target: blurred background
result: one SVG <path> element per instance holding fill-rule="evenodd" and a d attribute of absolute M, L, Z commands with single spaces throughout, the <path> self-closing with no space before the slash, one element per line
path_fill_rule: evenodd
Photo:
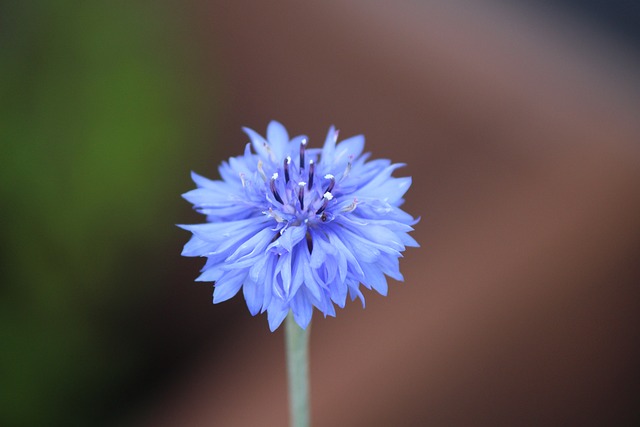
<path fill-rule="evenodd" d="M 414 176 L 404 209 L 422 219 L 413 235 L 423 247 L 407 251 L 401 263 L 406 283 L 392 283 L 387 299 L 369 292 L 365 311 L 355 302 L 329 320 L 314 316 L 311 347 L 313 416 L 315 426 L 441 426 L 634 425 L 639 422 L 640 250 L 640 5 L 634 1 L 430 1 L 221 2 L 35 0 L 0 4 L 0 426 L 283 426 L 287 417 L 282 330 L 270 334 L 265 316 L 251 317 L 240 297 L 213 307 L 210 285 L 193 282 L 204 262 L 178 256 L 189 235 L 173 225 L 202 220 L 179 195 L 192 188 L 189 170 L 216 179 L 219 162 L 242 151 L 247 138 L 239 131 L 243 124 L 263 133 L 270 119 L 282 121 L 292 134 L 308 134 L 312 145 L 321 145 L 328 126 L 335 124 L 344 136 L 364 133 L 373 156 L 409 163 L 398 175 Z"/>

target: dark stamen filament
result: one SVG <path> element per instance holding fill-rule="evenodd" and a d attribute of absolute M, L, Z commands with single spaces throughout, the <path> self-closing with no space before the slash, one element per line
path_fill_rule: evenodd
<path fill-rule="evenodd" d="M 317 215 L 321 214 L 325 210 L 328 205 L 329 201 L 333 199 L 333 195 L 329 192 L 326 192 L 323 196 L 323 203 L 316 213 Z"/>
<path fill-rule="evenodd" d="M 270 188 L 275 198 L 279 203 L 284 204 L 283 200 L 281 198 L 278 193 L 275 182 L 278 177 L 278 173 L 274 173 L 272 176 L 270 183 Z"/>
<path fill-rule="evenodd" d="M 314 173 L 315 165 L 314 167 L 314 162 L 315 161 L 311 160 L 309 162 L 309 188 L 312 189 L 313 185 Z"/>
<path fill-rule="evenodd" d="M 289 165 L 291 162 L 291 157 L 287 156 L 285 160 L 284 161 L 284 166 L 283 166 L 285 177 L 285 182 L 288 183 L 290 178 L 289 177 Z"/>
<path fill-rule="evenodd" d="M 306 183 L 304 182 L 299 182 L 299 186 L 298 197 L 300 204 L 300 210 L 303 211 L 304 209 L 304 188 L 306 185 Z"/>
<path fill-rule="evenodd" d="M 326 190 L 325 189 L 325 193 L 329 193 L 333 190 L 335 183 L 335 178 L 332 174 L 328 174 L 324 176 L 324 178 L 330 180 L 329 184 Z"/>
<path fill-rule="evenodd" d="M 301 171 L 303 168 L 304 170 L 305 164 L 305 150 L 307 142 L 307 140 L 305 139 L 303 139 L 300 144 L 300 155 L 299 163 Z"/>

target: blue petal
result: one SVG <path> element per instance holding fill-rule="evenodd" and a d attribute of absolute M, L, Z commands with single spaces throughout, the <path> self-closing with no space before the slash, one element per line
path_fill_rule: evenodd
<path fill-rule="evenodd" d="M 365 273 L 365 279 L 361 282 L 365 285 L 372 288 L 382 295 L 387 297 L 388 289 L 388 285 L 385 277 L 383 273 L 377 265 L 373 264 L 362 264 L 361 266 Z"/>
<path fill-rule="evenodd" d="M 303 264 L 304 274 L 304 285 L 307 289 L 316 302 L 320 303 L 323 299 L 322 294 L 322 290 L 320 286 L 312 275 L 308 265 Z"/>
<path fill-rule="evenodd" d="M 310 267 L 316 271 L 322 271 L 326 272 L 325 281 L 330 282 L 334 280 L 336 274 L 340 274 L 343 280 L 346 276 L 347 268 L 347 260 L 344 254 L 336 248 L 334 244 L 328 241 L 319 233 L 313 233 L 313 243 L 314 249 L 310 257 Z"/>
<path fill-rule="evenodd" d="M 229 190 L 228 186 L 223 183 L 217 182 L 215 188 L 203 188 L 203 187 L 188 191 L 181 196 L 194 205 L 199 206 L 205 205 L 214 206 L 221 203 L 228 204 L 233 202 L 238 203 L 238 197 Z M 235 200 L 233 200 L 235 195 Z"/>
<path fill-rule="evenodd" d="M 392 257 L 382 257 L 378 260 L 378 264 L 382 271 L 388 276 L 398 281 L 404 281 L 404 278 L 399 269 L 399 262 L 398 258 Z"/>
<path fill-rule="evenodd" d="M 299 253 L 300 256 L 298 269 L 299 267 L 302 271 L 303 278 L 303 283 L 309 292 L 314 301 L 316 301 L 319 305 L 322 301 L 322 291 L 316 279 L 313 277 L 312 272 L 310 265 L 310 255 L 308 250 L 306 246 L 303 246 Z"/>
<path fill-rule="evenodd" d="M 258 257 L 254 261 L 249 268 L 249 275 L 250 279 L 257 282 L 260 277 L 264 277 L 266 275 L 265 270 L 267 267 L 266 263 L 274 258 L 268 253 L 265 253 L 264 256 Z"/>
<path fill-rule="evenodd" d="M 240 264 L 247 267 L 251 265 L 252 259 L 256 254 L 260 254 L 264 252 L 266 248 L 271 242 L 272 239 L 278 232 L 268 228 L 264 228 L 244 242 L 236 249 L 234 253 L 227 258 L 225 262 L 229 263 Z M 237 265 L 238 268 L 241 265 Z"/>
<path fill-rule="evenodd" d="M 292 252 L 292 261 L 291 265 L 292 269 L 292 280 L 291 284 L 290 295 L 294 295 L 297 294 L 304 281 L 304 269 L 303 265 L 306 261 L 303 252 L 307 252 L 306 245 L 300 245 Z"/>
<path fill-rule="evenodd" d="M 335 308 L 328 292 L 329 291 L 324 291 L 322 295 L 322 299 L 319 304 L 316 305 L 317 308 L 323 312 L 324 316 L 330 316 L 335 317 L 336 313 Z"/>
<path fill-rule="evenodd" d="M 248 307 L 250 312 L 254 316 L 260 312 L 264 299 L 264 286 L 255 282 L 251 280 L 244 281 L 243 290 L 243 294 Z"/>
<path fill-rule="evenodd" d="M 302 329 L 306 329 L 308 326 L 312 317 L 313 307 L 310 301 L 306 298 L 304 289 L 301 289 L 294 297 L 291 303 L 291 306 L 295 321 Z"/>
<path fill-rule="evenodd" d="M 276 265 L 275 273 L 278 274 L 279 273 L 282 280 L 282 287 L 283 292 L 282 297 L 287 299 L 290 294 L 292 274 L 291 263 L 291 253 L 287 252 L 282 254 L 281 254 Z"/>
<path fill-rule="evenodd" d="M 274 271 L 275 267 L 276 257 L 271 255 L 267 255 L 266 258 L 267 260 L 265 264 L 265 273 L 261 280 L 264 288 L 264 298 L 262 306 L 262 312 L 268 309 L 270 305 L 273 298 L 273 293 Z"/>
<path fill-rule="evenodd" d="M 418 247 L 420 246 L 416 240 L 412 237 L 406 233 L 398 233 L 401 240 L 404 245 L 410 247 Z"/>
<path fill-rule="evenodd" d="M 403 164 L 392 164 L 376 174 L 374 178 L 365 185 L 359 189 L 355 195 L 359 199 L 371 198 L 377 200 L 384 200 L 384 196 L 394 193 L 394 190 L 399 191 L 406 186 L 406 182 L 398 186 L 393 182 L 399 178 L 391 178 L 391 174 L 397 169 L 406 165 Z"/>
<path fill-rule="evenodd" d="M 294 246 L 300 242 L 306 235 L 307 227 L 304 223 L 300 225 L 287 228 L 278 239 L 271 244 L 268 248 L 276 248 L 280 247 L 285 249 L 288 253 L 292 252 Z"/>
<path fill-rule="evenodd" d="M 400 209 L 380 200 L 374 199 L 368 199 L 366 202 L 358 204 L 357 213 L 358 217 L 371 218 L 375 218 L 398 222 L 409 225 L 415 225 L 420 219 L 415 219 L 409 214 Z M 353 214 L 357 214 L 355 210 Z"/>
<path fill-rule="evenodd" d="M 199 238 L 206 241 L 217 242 L 227 239 L 237 238 L 239 233 L 246 234 L 248 232 L 252 234 L 265 227 L 265 223 L 272 221 L 265 216 L 261 216 L 237 221 L 229 221 L 213 223 L 193 224 L 189 225 L 179 224 L 178 227 L 191 232 Z"/>
<path fill-rule="evenodd" d="M 276 121 L 271 121 L 268 126 L 267 131 L 267 138 L 276 159 L 280 160 L 284 159 L 289 141 L 289 137 L 285 127 L 280 123 Z"/>
<path fill-rule="evenodd" d="M 367 223 L 366 220 L 360 221 L 355 217 L 351 217 L 344 215 L 337 218 L 336 222 L 343 225 L 344 228 L 371 242 L 376 244 L 375 246 L 383 251 L 385 247 L 387 247 L 396 251 L 402 251 L 405 249 L 397 234 L 388 228 L 371 223 Z"/>
<path fill-rule="evenodd" d="M 225 271 L 220 264 L 216 265 L 207 265 L 202 269 L 202 273 L 194 281 L 201 282 L 215 282 L 221 278 Z"/>
<path fill-rule="evenodd" d="M 322 149 L 321 160 L 322 164 L 326 166 L 332 166 L 334 162 L 335 149 L 337 140 L 338 134 L 334 126 L 331 126 L 328 132 Z"/>
<path fill-rule="evenodd" d="M 227 300 L 235 296 L 240 289 L 244 280 L 247 276 L 247 272 L 243 270 L 235 270 L 227 273 L 214 284 L 213 303 L 219 303 Z"/>
<path fill-rule="evenodd" d="M 270 329 L 273 333 L 280 325 L 285 318 L 289 310 L 289 306 L 282 301 L 278 298 L 273 298 L 267 310 L 267 315 Z"/>
<path fill-rule="evenodd" d="M 196 184 L 199 188 L 210 188 L 214 186 L 216 181 L 211 180 L 198 174 L 193 171 L 191 171 L 191 177 L 192 179 Z"/>
<path fill-rule="evenodd" d="M 267 147 L 268 143 L 262 136 L 253 130 L 247 127 L 242 127 L 243 131 L 248 135 L 251 141 L 254 150 L 256 154 L 265 161 L 271 161 L 271 157 L 269 154 L 269 150 Z"/>
<path fill-rule="evenodd" d="M 336 252 L 336 248 L 327 241 L 326 242 L 324 233 L 319 233 L 312 229 L 311 228 L 310 233 L 312 237 L 313 250 L 310 256 L 310 263 L 311 267 L 316 269 L 323 265 L 328 255 L 334 255 Z"/>
<path fill-rule="evenodd" d="M 359 239 L 357 235 L 349 232 L 343 228 L 340 234 L 334 233 L 331 235 L 335 237 L 335 242 L 341 242 L 346 249 L 343 253 L 350 253 L 354 258 L 360 262 L 372 263 L 377 261 L 380 256 L 380 251 L 371 243 L 363 239 Z"/>
<path fill-rule="evenodd" d="M 346 301 L 346 297 L 348 292 L 348 288 L 346 282 L 340 281 L 334 281 L 329 289 L 330 291 L 331 300 L 337 304 L 340 308 L 344 308 Z"/>
<path fill-rule="evenodd" d="M 208 241 L 203 240 L 194 235 L 190 239 L 184 246 L 181 256 L 192 256 L 190 257 L 198 256 L 202 256 L 208 252 L 214 251 L 216 244 Z"/>
<path fill-rule="evenodd" d="M 328 233 L 331 243 L 337 248 L 337 252 L 344 255 L 345 258 L 352 268 L 360 277 L 364 276 L 363 272 L 356 257 L 352 251 L 351 247 L 347 247 L 344 241 L 340 237 L 337 233 L 333 232 Z"/>
<path fill-rule="evenodd" d="M 364 296 L 360 290 L 357 286 L 350 286 L 349 289 L 349 295 L 352 301 L 354 301 L 358 297 L 361 301 L 364 309 L 366 305 Z"/>
<path fill-rule="evenodd" d="M 334 164 L 339 164 L 343 163 L 346 164 L 350 157 L 355 158 L 359 157 L 363 150 L 364 149 L 365 139 L 363 135 L 357 135 L 341 141 L 335 148 L 335 153 Z"/>

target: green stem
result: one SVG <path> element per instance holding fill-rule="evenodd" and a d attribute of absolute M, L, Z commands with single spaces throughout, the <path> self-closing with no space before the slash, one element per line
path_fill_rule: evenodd
<path fill-rule="evenodd" d="M 309 357 L 308 353 L 309 343 L 309 334 L 310 326 L 305 330 L 299 327 L 295 321 L 291 311 L 286 318 L 286 353 L 289 393 L 290 427 L 310 427 L 309 383 Z"/>

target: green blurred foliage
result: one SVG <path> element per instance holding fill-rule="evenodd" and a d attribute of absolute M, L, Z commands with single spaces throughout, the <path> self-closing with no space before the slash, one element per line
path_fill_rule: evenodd
<path fill-rule="evenodd" d="M 0 6 L 0 270 L 0 426 L 98 425 L 110 422 L 103 413 L 112 409 L 105 398 L 116 393 L 145 361 L 144 349 L 119 334 L 120 319 L 135 319 L 135 311 L 154 298 L 162 284 L 162 253 L 179 251 L 175 238 L 176 206 L 180 206 L 179 194 L 190 187 L 187 176 L 190 149 L 186 142 L 198 138 L 193 112 L 205 98 L 189 73 L 187 41 L 179 39 L 186 24 L 184 17 L 162 2 L 95 1 L 45 1 L 8 2 Z"/>

